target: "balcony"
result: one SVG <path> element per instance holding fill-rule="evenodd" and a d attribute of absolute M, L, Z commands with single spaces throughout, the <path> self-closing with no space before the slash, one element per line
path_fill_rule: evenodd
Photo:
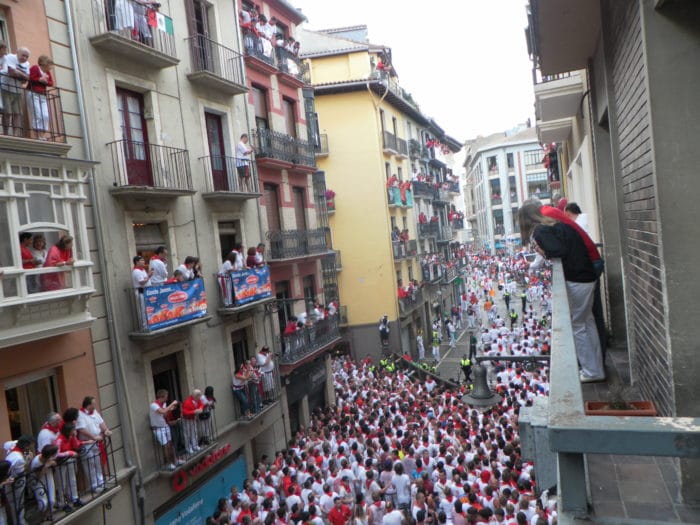
<path fill-rule="evenodd" d="M 412 181 L 411 183 L 416 198 L 435 199 L 438 195 L 437 189 L 432 185 L 426 182 L 420 181 Z"/>
<path fill-rule="evenodd" d="M 92 4 L 92 15 L 95 33 L 89 39 L 94 47 L 113 56 L 125 60 L 124 64 L 135 63 L 157 69 L 161 69 L 177 65 L 179 61 L 176 55 L 176 47 L 172 19 L 156 10 L 147 7 L 137 0 L 124 0 L 117 2 L 110 0 L 94 0 Z"/>
<path fill-rule="evenodd" d="M 442 265 L 439 263 L 422 263 L 421 266 L 422 273 L 422 277 L 425 282 L 431 283 L 435 283 L 439 282 L 442 278 L 444 273 Z"/>
<path fill-rule="evenodd" d="M 434 202 L 441 204 L 450 204 L 452 201 L 452 197 L 445 188 L 440 187 L 437 191 L 437 195 L 434 199 Z"/>
<path fill-rule="evenodd" d="M 280 80 L 285 81 L 289 76 L 294 80 L 293 85 L 303 86 L 310 83 L 309 69 L 308 65 L 295 54 L 283 47 L 279 47 L 275 49 L 276 53 L 277 65 L 279 71 L 285 74 L 285 76 L 280 76 Z"/>
<path fill-rule="evenodd" d="M 494 206 L 499 206 L 503 204 L 502 197 L 493 195 L 491 198 L 491 205 Z"/>
<path fill-rule="evenodd" d="M 304 327 L 289 335 L 276 336 L 276 349 L 279 356 L 278 361 L 283 375 L 290 366 L 299 364 L 330 345 L 340 340 L 339 324 L 340 320 L 338 313 L 332 317 L 318 321 L 309 326 Z"/>
<path fill-rule="evenodd" d="M 253 32 L 245 28 L 243 30 L 243 43 L 245 51 L 246 59 L 247 64 L 266 73 L 271 74 L 276 71 L 276 65 L 275 52 L 274 48 L 268 40 L 259 37 Z"/>
<path fill-rule="evenodd" d="M 125 289 L 131 305 L 133 328 L 129 336 L 134 341 L 149 341 L 161 338 L 165 335 L 209 320 L 207 300 L 203 279 L 198 278 L 190 281 L 179 282 L 151 286 L 138 289 L 131 288 Z"/>
<path fill-rule="evenodd" d="M 48 523 L 52 524 L 66 521 L 86 512 L 98 510 L 102 504 L 107 504 L 119 492 L 120 488 L 117 477 L 117 470 L 111 437 L 104 437 L 103 446 L 96 444 L 86 445 L 84 451 L 77 457 L 62 459 L 43 473 L 41 469 L 10 477 L 11 482 L 4 486 L 4 510 L 12 523 Z M 84 504 L 80 510 L 69 505 L 65 506 L 56 496 L 64 495 L 67 501 L 79 500 Z"/>
<path fill-rule="evenodd" d="M 418 234 L 420 238 L 436 237 L 438 235 L 440 227 L 439 222 L 435 221 L 436 222 L 420 223 L 418 225 Z"/>
<path fill-rule="evenodd" d="M 307 141 L 295 138 L 286 134 L 262 128 L 251 131 L 252 139 L 252 146 L 255 152 L 256 160 L 268 164 L 275 164 L 281 167 L 294 166 L 301 166 L 311 168 L 315 168 L 316 164 L 315 151 L 315 145 Z"/>
<path fill-rule="evenodd" d="M 33 269 L 5 268 L 0 277 L 0 306 L 4 315 L 0 317 L 0 348 L 62 334 L 89 327 L 94 319 L 88 310 L 88 299 L 95 292 L 92 280 L 92 263 L 88 261 L 77 261 L 72 265 L 57 267 L 45 267 Z"/>
<path fill-rule="evenodd" d="M 341 252 L 337 250 L 328 252 L 321 260 L 322 266 L 322 271 L 326 274 L 330 274 L 340 272 L 342 268 Z"/>
<path fill-rule="evenodd" d="M 149 198 L 156 197 L 171 198 L 195 193 L 192 184 L 188 150 L 127 140 L 120 140 L 107 144 L 111 151 L 114 175 L 112 194 L 117 197 L 121 197 L 127 200 L 135 195 Z"/>
<path fill-rule="evenodd" d="M 424 151 L 425 149 L 419 141 L 415 139 L 409 139 L 408 144 L 409 156 L 411 159 L 418 160 L 426 156 L 427 152 Z"/>
<path fill-rule="evenodd" d="M 268 256 L 270 261 L 282 261 L 292 259 L 303 258 L 328 252 L 326 241 L 326 233 L 325 229 L 315 229 L 313 230 L 282 230 L 268 231 L 266 236 L 270 244 L 270 248 Z"/>
<path fill-rule="evenodd" d="M 72 148 L 66 141 L 60 89 L 56 88 L 46 88 L 45 93 L 38 93 L 22 88 L 23 81 L 1 73 L 0 78 L 4 98 L 12 97 L 17 103 L 19 113 L 12 113 L 6 110 L 4 114 L 4 125 L 0 126 L 0 148 L 30 153 L 56 155 L 64 155 Z"/>
<path fill-rule="evenodd" d="M 189 43 L 192 62 L 192 72 L 187 75 L 190 81 L 212 92 L 219 93 L 230 96 L 244 93 L 248 91 L 245 81 L 242 56 L 237 52 L 214 41 L 204 35 L 198 34 L 187 39 Z"/>
<path fill-rule="evenodd" d="M 414 204 L 413 197 L 413 191 L 405 186 L 403 190 L 399 187 L 393 187 L 388 188 L 388 205 L 392 206 L 412 208 Z M 406 184 L 405 182 L 400 184 Z"/>
<path fill-rule="evenodd" d="M 448 284 L 453 282 L 459 275 L 459 271 L 457 266 L 453 265 L 454 266 L 449 266 L 445 267 L 442 279 L 443 283 Z"/>
<path fill-rule="evenodd" d="M 408 156 L 408 145 L 406 141 L 406 140 L 397 137 L 396 139 L 397 151 L 399 157 L 402 157 L 407 158 Z"/>
<path fill-rule="evenodd" d="M 269 266 L 234 271 L 227 275 L 214 274 L 219 290 L 220 305 L 218 312 L 220 316 L 236 314 L 264 304 L 273 299 Z"/>
<path fill-rule="evenodd" d="M 318 134 L 318 142 L 314 145 L 315 153 L 317 157 L 324 157 L 329 155 L 329 151 L 328 134 Z"/>
<path fill-rule="evenodd" d="M 415 310 L 419 307 L 424 303 L 423 291 L 420 289 L 415 289 L 412 294 L 406 297 L 399 298 L 399 302 L 400 312 L 401 316 L 405 316 Z"/>
<path fill-rule="evenodd" d="M 252 422 L 259 416 L 265 412 L 275 403 L 279 400 L 281 393 L 280 375 L 277 363 L 274 363 L 274 368 L 267 372 L 261 372 L 260 383 L 248 381 L 243 387 L 233 391 L 236 401 L 234 405 L 234 419 L 243 422 Z"/>
<path fill-rule="evenodd" d="M 461 219 L 454 219 L 451 223 L 451 227 L 453 231 L 460 230 L 464 229 L 464 219 L 459 218 Z"/>
<path fill-rule="evenodd" d="M 446 181 L 448 182 L 445 182 L 446 188 L 449 193 L 458 194 L 460 193 L 460 189 L 459 182 L 450 181 Z"/>
<path fill-rule="evenodd" d="M 260 195 L 256 164 L 248 158 L 239 158 L 224 156 L 206 156 L 198 158 L 203 166 L 206 177 L 206 192 L 202 194 L 203 199 L 230 201 L 240 201 L 259 197 Z"/>
<path fill-rule="evenodd" d="M 438 230 L 437 241 L 440 242 L 450 242 L 453 237 L 453 232 L 451 228 L 441 224 Z"/>
<path fill-rule="evenodd" d="M 410 240 L 405 242 L 399 241 L 392 241 L 392 252 L 395 263 L 401 260 L 416 257 L 418 249 L 416 240 Z"/>
<path fill-rule="evenodd" d="M 383 147 L 384 153 L 391 154 L 398 154 L 398 149 L 396 137 L 395 135 L 387 131 L 383 131 Z"/>

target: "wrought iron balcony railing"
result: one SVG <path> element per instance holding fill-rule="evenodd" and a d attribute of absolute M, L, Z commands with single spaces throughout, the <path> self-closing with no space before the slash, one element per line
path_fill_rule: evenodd
<path fill-rule="evenodd" d="M 502 199 L 499 195 L 499 197 L 492 197 L 491 200 L 491 204 L 494 205 L 502 205 L 503 203 Z"/>
<path fill-rule="evenodd" d="M 267 406 L 275 402 L 280 398 L 281 392 L 281 388 L 277 363 L 275 362 L 271 370 L 264 371 L 260 369 L 260 378 L 252 378 L 244 384 L 234 388 L 233 393 L 236 400 L 234 407 L 234 419 L 239 420 L 250 420 L 264 412 Z"/>
<path fill-rule="evenodd" d="M 331 273 L 340 271 L 342 269 L 341 254 L 340 250 L 336 250 L 327 253 L 321 260 L 322 264 L 322 269 L 324 273 Z"/>
<path fill-rule="evenodd" d="M 426 223 L 418 223 L 418 229 L 419 237 L 424 238 L 438 235 L 440 228 L 439 222 L 430 222 Z"/>
<path fill-rule="evenodd" d="M 436 188 L 432 185 L 422 181 L 412 181 L 412 186 L 416 197 L 418 198 L 422 197 L 432 199 L 437 198 L 438 192 Z"/>
<path fill-rule="evenodd" d="M 204 456 L 209 447 L 216 444 L 218 438 L 215 413 L 216 409 L 205 411 L 209 414 L 204 418 L 196 415 L 189 417 L 180 416 L 167 423 L 167 426 L 157 427 L 151 427 L 153 453 L 158 471 L 172 471 L 181 466 L 185 466 L 189 462 Z"/>
<path fill-rule="evenodd" d="M 0 127 L 0 137 L 13 137 L 37 140 L 55 143 L 66 143 L 66 138 L 60 92 L 59 88 L 47 87 L 39 83 L 31 83 L 27 84 L 25 80 L 13 77 L 7 74 L 0 74 L 0 86 L 7 105 L 3 112 L 3 121 Z"/>
<path fill-rule="evenodd" d="M 424 303 L 423 291 L 420 289 L 415 289 L 412 294 L 406 297 L 399 298 L 399 305 L 401 314 L 406 314 L 410 312 Z"/>
<path fill-rule="evenodd" d="M 319 134 L 317 137 L 317 142 L 314 146 L 316 154 L 321 156 L 329 154 L 329 150 L 328 135 L 326 134 Z"/>
<path fill-rule="evenodd" d="M 9 478 L 10 482 L 3 487 L 3 511 L 0 516 L 7 516 L 11 523 L 19 524 L 30 523 L 57 523 L 62 521 L 75 510 L 74 506 L 89 507 L 92 500 L 118 486 L 117 471 L 111 437 L 106 436 L 102 441 L 86 445 L 73 457 L 62 457 L 56 460 L 56 464 L 47 468 L 29 469 L 25 473 Z"/>
<path fill-rule="evenodd" d="M 442 242 L 451 241 L 453 237 L 452 229 L 448 226 L 441 224 L 438 230 L 437 240 Z"/>
<path fill-rule="evenodd" d="M 457 266 L 447 266 L 444 271 L 443 278 L 444 283 L 450 283 L 456 279 L 459 275 L 459 271 Z"/>
<path fill-rule="evenodd" d="M 294 53 L 283 47 L 278 47 L 274 49 L 276 52 L 277 66 L 280 71 L 289 75 L 306 84 L 310 83 L 309 69 L 307 64 Z"/>
<path fill-rule="evenodd" d="M 453 193 L 460 193 L 460 187 L 458 182 L 452 181 L 448 181 L 444 184 L 446 184 L 447 188 L 446 188 L 448 192 Z"/>
<path fill-rule="evenodd" d="M 246 54 L 264 62 L 272 66 L 275 66 L 275 57 L 274 48 L 269 40 L 257 36 L 251 29 L 243 28 L 243 42 Z"/>
<path fill-rule="evenodd" d="M 406 140 L 397 137 L 396 139 L 397 151 L 400 155 L 407 156 L 408 156 L 408 146 Z"/>
<path fill-rule="evenodd" d="M 383 149 L 388 150 L 394 152 L 398 152 L 398 148 L 396 138 L 396 136 L 388 131 L 383 131 Z"/>
<path fill-rule="evenodd" d="M 258 159 L 266 158 L 277 159 L 299 165 L 314 167 L 316 166 L 315 150 L 315 145 L 309 142 L 291 136 L 286 134 L 262 128 L 251 131 L 252 137 L 253 148 Z"/>
<path fill-rule="evenodd" d="M 421 158 L 422 154 L 422 145 L 417 139 L 411 139 L 408 141 L 409 155 L 412 159 L 417 159 Z"/>
<path fill-rule="evenodd" d="M 326 231 L 323 229 L 315 229 L 313 230 L 280 230 L 268 231 L 266 236 L 270 244 L 269 256 L 269 260 L 280 260 L 303 257 L 319 253 L 323 253 L 327 251 L 326 238 Z"/>
<path fill-rule="evenodd" d="M 431 283 L 438 282 L 442 278 L 443 274 L 443 266 L 439 263 L 427 263 L 421 265 L 422 274 L 423 280 Z"/>
<path fill-rule="evenodd" d="M 207 192 L 222 192 L 248 194 L 252 196 L 259 194 L 259 186 L 256 163 L 247 158 L 237 158 L 233 157 L 212 155 L 208 156 L 200 157 L 200 162 L 202 162 L 206 176 Z"/>
<path fill-rule="evenodd" d="M 245 81 L 242 60 L 242 56 L 234 50 L 222 45 L 202 34 L 199 34 L 188 38 L 192 61 L 192 69 L 194 73 L 201 72 L 207 72 L 229 83 L 239 86 L 245 90 Z"/>
<path fill-rule="evenodd" d="M 339 328 L 339 323 L 340 319 L 338 313 L 327 319 L 321 320 L 297 330 L 293 334 L 277 336 L 276 342 L 280 365 L 288 365 L 293 364 L 314 353 L 326 346 L 332 343 L 340 337 Z"/>
<path fill-rule="evenodd" d="M 454 219 L 451 223 L 451 228 L 454 230 L 459 230 L 464 229 L 464 219 Z"/>
<path fill-rule="evenodd" d="M 417 255 L 417 240 L 409 240 L 404 242 L 402 241 L 392 241 L 392 251 L 394 260 L 399 260 L 414 257 Z"/>
<path fill-rule="evenodd" d="M 115 178 L 114 187 L 125 187 L 132 186 L 172 190 L 193 191 L 188 150 L 128 140 L 119 140 L 107 144 L 111 150 Z"/>

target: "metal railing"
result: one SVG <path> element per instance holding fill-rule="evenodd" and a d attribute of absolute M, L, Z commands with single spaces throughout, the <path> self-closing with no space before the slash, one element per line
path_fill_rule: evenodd
<path fill-rule="evenodd" d="M 425 263 L 421 265 L 422 273 L 423 280 L 431 283 L 439 281 L 443 275 L 443 266 L 439 263 Z"/>
<path fill-rule="evenodd" d="M 542 75 L 540 69 L 536 67 L 532 68 L 533 84 L 540 84 L 554 81 L 566 78 L 570 78 L 572 76 L 572 72 L 567 72 L 550 75 Z"/>
<path fill-rule="evenodd" d="M 460 218 L 458 219 L 453 219 L 451 223 L 451 228 L 454 230 L 459 230 L 464 229 L 464 219 Z"/>
<path fill-rule="evenodd" d="M 329 155 L 329 151 L 328 134 L 319 134 L 317 138 L 318 138 L 318 142 L 314 146 L 315 151 L 317 155 Z"/>
<path fill-rule="evenodd" d="M 114 183 L 115 187 L 121 187 L 134 186 L 163 189 L 193 191 L 188 150 L 128 140 L 119 140 L 107 144 L 111 151 L 115 179 Z"/>
<path fill-rule="evenodd" d="M 240 158 L 225 156 L 220 156 L 213 155 L 198 158 L 203 165 L 206 177 L 207 192 L 223 192 L 255 194 L 259 194 L 259 186 L 256 163 L 247 158 Z"/>
<path fill-rule="evenodd" d="M 341 305 L 338 309 L 339 318 L 339 322 L 340 326 L 349 324 L 348 312 L 348 308 L 347 305 Z"/>
<path fill-rule="evenodd" d="M 181 412 L 181 405 L 178 405 L 171 420 L 167 421 L 167 427 L 151 427 L 151 432 L 153 452 L 158 470 L 165 471 L 173 471 L 178 467 L 183 466 L 203 453 L 204 449 L 215 443 L 218 439 L 215 413 L 216 409 L 206 409 L 201 414 L 190 417 L 184 417 Z"/>
<path fill-rule="evenodd" d="M 438 230 L 437 240 L 440 241 L 450 241 L 453 237 L 453 233 L 451 228 L 441 224 Z"/>
<path fill-rule="evenodd" d="M 408 143 L 409 155 L 413 159 L 418 159 L 422 157 L 422 145 L 418 140 L 414 139 L 409 139 Z"/>
<path fill-rule="evenodd" d="M 447 187 L 447 191 L 453 193 L 460 193 L 460 187 L 458 182 L 452 181 L 447 181 L 444 183 Z"/>
<path fill-rule="evenodd" d="M 396 136 L 388 131 L 383 131 L 383 149 L 392 151 L 397 153 L 397 145 Z"/>
<path fill-rule="evenodd" d="M 322 267 L 322 271 L 325 273 L 339 272 L 342 269 L 341 252 L 337 250 L 328 253 L 321 259 Z"/>
<path fill-rule="evenodd" d="M 274 48 L 270 42 L 258 36 L 250 29 L 244 28 L 243 31 L 243 42 L 246 55 L 254 57 L 264 62 L 273 66 L 275 65 L 275 59 Z"/>
<path fill-rule="evenodd" d="M 424 238 L 438 235 L 440 228 L 439 222 L 429 222 L 425 223 L 418 223 L 418 233 L 419 237 Z"/>
<path fill-rule="evenodd" d="M 315 149 L 315 145 L 310 142 L 299 139 L 286 134 L 262 128 L 251 131 L 253 147 L 257 158 L 272 158 L 293 163 L 292 164 L 316 167 Z"/>
<path fill-rule="evenodd" d="M 267 232 L 266 237 L 270 243 L 269 260 L 277 260 L 302 257 L 327 251 L 326 238 L 326 233 L 324 229 L 315 229 L 313 230 L 276 230 Z"/>
<path fill-rule="evenodd" d="M 455 266 L 446 266 L 444 271 L 443 278 L 444 283 L 450 283 L 456 279 L 459 274 L 459 269 Z"/>
<path fill-rule="evenodd" d="M 392 241 L 392 251 L 394 260 L 399 260 L 407 258 L 415 257 L 417 254 L 417 240 L 409 240 L 407 241 Z"/>
<path fill-rule="evenodd" d="M 292 334 L 287 335 L 277 336 L 276 340 L 277 350 L 279 357 L 279 364 L 293 364 L 314 353 L 331 343 L 340 337 L 339 326 L 339 316 L 337 312 L 335 315 L 329 318 L 318 321 L 308 326 L 304 326 Z"/>
<path fill-rule="evenodd" d="M 437 191 L 437 195 L 434 200 L 439 201 L 445 203 L 449 203 L 452 201 L 452 197 L 449 195 L 448 190 L 445 189 L 441 187 Z"/>
<path fill-rule="evenodd" d="M 245 82 L 242 61 L 242 56 L 236 51 L 220 44 L 204 35 L 198 34 L 188 38 L 192 61 L 192 72 L 208 72 L 216 76 L 229 82 L 237 84 L 241 86 L 245 86 Z"/>
<path fill-rule="evenodd" d="M 11 478 L 11 482 L 3 488 L 6 502 L 3 509 L 12 524 L 55 523 L 62 520 L 77 508 L 90 503 L 93 499 L 117 486 L 117 473 L 111 437 L 105 436 L 102 441 L 86 444 L 72 456 L 63 456 L 48 460 L 48 465 Z"/>
<path fill-rule="evenodd" d="M 5 106 L 0 117 L 0 135 L 14 137 L 46 141 L 56 143 L 66 143 L 66 138 L 63 116 L 60 89 L 51 87 L 46 87 L 39 83 L 29 83 L 25 80 L 13 77 L 7 74 L 0 74 L 0 88 Z"/>
<path fill-rule="evenodd" d="M 438 192 L 436 188 L 432 185 L 422 181 L 412 181 L 412 186 L 416 197 L 420 197 L 435 198 L 438 196 Z"/>
<path fill-rule="evenodd" d="M 416 289 L 408 297 L 399 298 L 399 302 L 400 312 L 403 314 L 408 313 L 413 310 L 419 306 L 424 303 L 423 292 L 421 289 Z"/>
<path fill-rule="evenodd" d="M 278 47 L 274 49 L 276 52 L 277 66 L 280 71 L 289 75 L 306 84 L 310 83 L 309 69 L 308 65 L 295 54 L 283 47 Z"/>
<path fill-rule="evenodd" d="M 559 512 L 568 518 L 588 516 L 587 483 L 585 454 L 599 454 L 678 457 L 685 458 L 697 458 L 700 439 L 700 418 L 678 417 L 637 417 L 585 416 L 582 390 L 576 354 L 566 287 L 560 260 L 553 260 L 552 282 L 552 343 L 549 398 L 538 398 L 538 405 L 521 413 L 521 427 L 539 408 L 544 414 L 544 423 L 526 423 L 529 428 L 542 427 L 543 434 L 537 435 L 548 444 L 547 448 L 557 455 Z"/>
<path fill-rule="evenodd" d="M 141 2 L 134 0 L 123 0 L 119 3 L 113 0 L 93 1 L 93 16 L 95 35 L 107 33 L 113 33 L 132 41 L 174 58 L 176 57 L 176 46 L 172 19 L 158 10 L 144 6 Z"/>
<path fill-rule="evenodd" d="M 77 261 L 73 264 L 59 267 L 43 267 L 31 269 L 15 268 L 16 269 L 5 268 L 0 277 L 0 306 L 6 306 L 31 302 L 43 299 L 53 299 L 57 297 L 72 295 L 79 293 L 87 293 L 93 290 L 91 274 L 92 264 L 86 261 Z"/>
<path fill-rule="evenodd" d="M 491 204 L 494 205 L 502 205 L 503 202 L 501 197 L 491 197 Z"/>
<path fill-rule="evenodd" d="M 131 303 L 133 326 L 132 333 L 145 334 L 153 333 L 204 317 L 207 313 L 207 302 L 203 278 L 199 277 L 194 280 L 155 285 L 141 288 L 126 288 L 126 293 Z"/>
<path fill-rule="evenodd" d="M 274 367 L 268 371 L 256 370 L 249 380 L 243 385 L 234 386 L 232 391 L 235 399 L 234 410 L 234 419 L 239 420 L 249 420 L 263 412 L 268 405 L 273 403 L 278 400 L 281 394 L 281 388 L 277 363 L 274 363 Z"/>
<path fill-rule="evenodd" d="M 265 265 L 261 268 L 252 268 L 235 271 L 228 275 L 214 274 L 214 277 L 218 283 L 220 303 L 223 308 L 236 308 L 272 298 L 272 291 L 269 270 Z"/>
<path fill-rule="evenodd" d="M 401 155 L 406 156 L 408 156 L 408 146 L 406 140 L 396 137 L 397 152 Z"/>

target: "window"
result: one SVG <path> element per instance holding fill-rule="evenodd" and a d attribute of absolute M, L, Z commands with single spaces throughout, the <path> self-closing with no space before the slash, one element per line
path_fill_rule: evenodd
<path fill-rule="evenodd" d="M 487 158 L 487 162 L 489 174 L 497 173 L 498 171 L 498 165 L 496 156 L 492 156 Z"/>
<path fill-rule="evenodd" d="M 234 367 L 236 371 L 245 361 L 247 361 L 250 357 L 247 333 L 245 329 L 241 329 L 231 333 L 231 340 L 234 363 Z"/>
<path fill-rule="evenodd" d="M 303 280 L 303 285 L 304 301 L 305 307 L 308 307 L 309 303 L 314 303 L 316 299 L 316 289 L 315 276 L 312 274 L 304 277 Z"/>
<path fill-rule="evenodd" d="M 256 128 L 259 129 L 269 129 L 268 118 L 267 91 L 266 89 L 256 85 L 252 85 L 252 93 L 254 108 Z"/>
<path fill-rule="evenodd" d="M 135 253 L 142 256 L 148 261 L 155 252 L 157 247 L 166 245 L 164 232 L 167 232 L 167 224 L 163 223 L 133 223 L 133 227 L 135 243 Z"/>
<path fill-rule="evenodd" d="M 296 113 L 295 102 L 292 100 L 287 98 L 283 98 L 283 108 L 285 124 L 285 131 L 288 136 L 296 138 L 297 137 L 296 128 Z"/>
<path fill-rule="evenodd" d="M 183 400 L 183 392 L 181 386 L 179 360 L 182 356 L 178 353 L 175 353 L 156 359 L 151 362 L 151 370 L 153 382 L 154 393 L 163 388 L 168 391 L 168 403 L 175 399 L 179 400 Z"/>
<path fill-rule="evenodd" d="M 293 187 L 292 195 L 295 215 L 296 229 L 299 230 L 307 230 L 307 225 L 305 207 L 306 198 L 305 197 L 306 188 L 302 187 Z"/>
<path fill-rule="evenodd" d="M 5 397 L 11 437 L 14 441 L 22 435 L 37 435 L 43 424 L 49 412 L 59 412 L 60 408 L 57 399 L 57 389 L 55 372 L 52 370 L 47 372 L 41 372 L 31 377 L 25 377 L 15 381 L 5 381 Z"/>
<path fill-rule="evenodd" d="M 526 168 L 541 167 L 544 155 L 542 150 L 537 149 L 535 150 L 531 150 L 525 151 L 524 156 L 524 160 Z"/>
<path fill-rule="evenodd" d="M 413 267 L 412 265 L 409 265 L 408 270 L 408 277 L 409 281 L 413 281 L 414 278 Z"/>
<path fill-rule="evenodd" d="M 528 197 L 547 198 L 550 196 L 547 185 L 547 172 L 540 172 L 542 173 L 528 174 L 526 177 L 528 192 Z"/>
<path fill-rule="evenodd" d="M 382 135 L 385 130 L 385 114 L 383 110 L 381 108 L 380 111 L 380 122 L 382 133 Z"/>
<path fill-rule="evenodd" d="M 397 167 L 397 174 L 399 181 L 403 181 L 403 174 L 402 169 L 401 167 Z"/>
<path fill-rule="evenodd" d="M 7 21 L 5 17 L 4 12 L 0 12 L 0 39 L 8 45 L 8 50 L 14 49 L 10 41 Z"/>
<path fill-rule="evenodd" d="M 4 269 L 0 281 L 0 303 L 20 300 L 30 294 L 74 288 L 92 288 L 92 276 L 89 270 L 90 265 L 84 205 L 86 199 L 87 173 L 61 165 L 51 167 L 14 163 L 0 162 L 0 268 Z M 66 235 L 73 237 L 72 254 L 75 263 L 59 270 L 44 266 L 48 252 Z M 26 249 L 34 253 L 34 261 L 23 264 L 19 238 L 20 234 L 29 234 L 31 239 Z"/>
<path fill-rule="evenodd" d="M 392 216 L 390 218 L 391 230 L 393 231 L 396 227 L 396 217 Z"/>
<path fill-rule="evenodd" d="M 264 191 L 265 207 L 269 231 L 279 231 L 281 228 L 278 197 L 278 186 L 273 184 L 265 183 L 263 186 Z"/>
<path fill-rule="evenodd" d="M 408 226 L 407 217 L 402 217 L 402 221 L 403 229 L 404 230 L 408 229 Z"/>
<path fill-rule="evenodd" d="M 238 243 L 242 243 L 242 239 L 239 234 L 240 230 L 238 221 L 232 221 L 228 222 L 218 222 L 218 226 L 219 240 L 221 252 L 221 260 L 223 260 L 234 248 Z"/>
<path fill-rule="evenodd" d="M 513 153 L 507 153 L 507 165 L 508 169 L 514 169 L 514 157 Z"/>
<path fill-rule="evenodd" d="M 392 117 L 392 127 L 393 133 L 397 138 L 398 136 L 398 134 L 397 129 L 398 131 L 397 119 L 394 117 Z"/>
<path fill-rule="evenodd" d="M 385 172 L 386 180 L 388 181 L 391 177 L 391 166 L 389 162 L 385 162 Z"/>
<path fill-rule="evenodd" d="M 401 282 L 402 282 L 402 274 L 401 270 L 397 270 L 396 272 L 396 276 L 397 284 Z"/>
<path fill-rule="evenodd" d="M 292 317 L 290 281 L 279 281 L 275 283 L 276 298 L 279 304 L 278 315 L 278 320 L 280 329 L 280 333 L 282 333 L 288 321 Z"/>

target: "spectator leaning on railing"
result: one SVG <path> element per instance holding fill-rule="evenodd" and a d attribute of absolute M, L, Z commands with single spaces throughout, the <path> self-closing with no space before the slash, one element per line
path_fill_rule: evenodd
<path fill-rule="evenodd" d="M 175 470 L 176 466 L 184 463 L 181 459 L 176 460 L 171 431 L 169 426 L 166 420 L 166 416 L 172 412 L 178 405 L 178 401 L 174 400 L 167 405 L 168 391 L 164 389 L 161 389 L 156 392 L 156 399 L 151 403 L 149 411 L 150 424 L 154 437 L 157 442 L 163 449 L 163 453 L 167 470 Z"/>
<path fill-rule="evenodd" d="M 19 47 L 16 54 L 5 54 L 3 62 L 3 67 L 0 71 L 0 89 L 2 93 L 3 115 L 5 134 L 21 137 L 23 135 L 24 127 L 23 121 L 25 117 L 24 90 L 28 85 L 30 70 L 29 56 L 31 52 L 25 47 Z"/>

